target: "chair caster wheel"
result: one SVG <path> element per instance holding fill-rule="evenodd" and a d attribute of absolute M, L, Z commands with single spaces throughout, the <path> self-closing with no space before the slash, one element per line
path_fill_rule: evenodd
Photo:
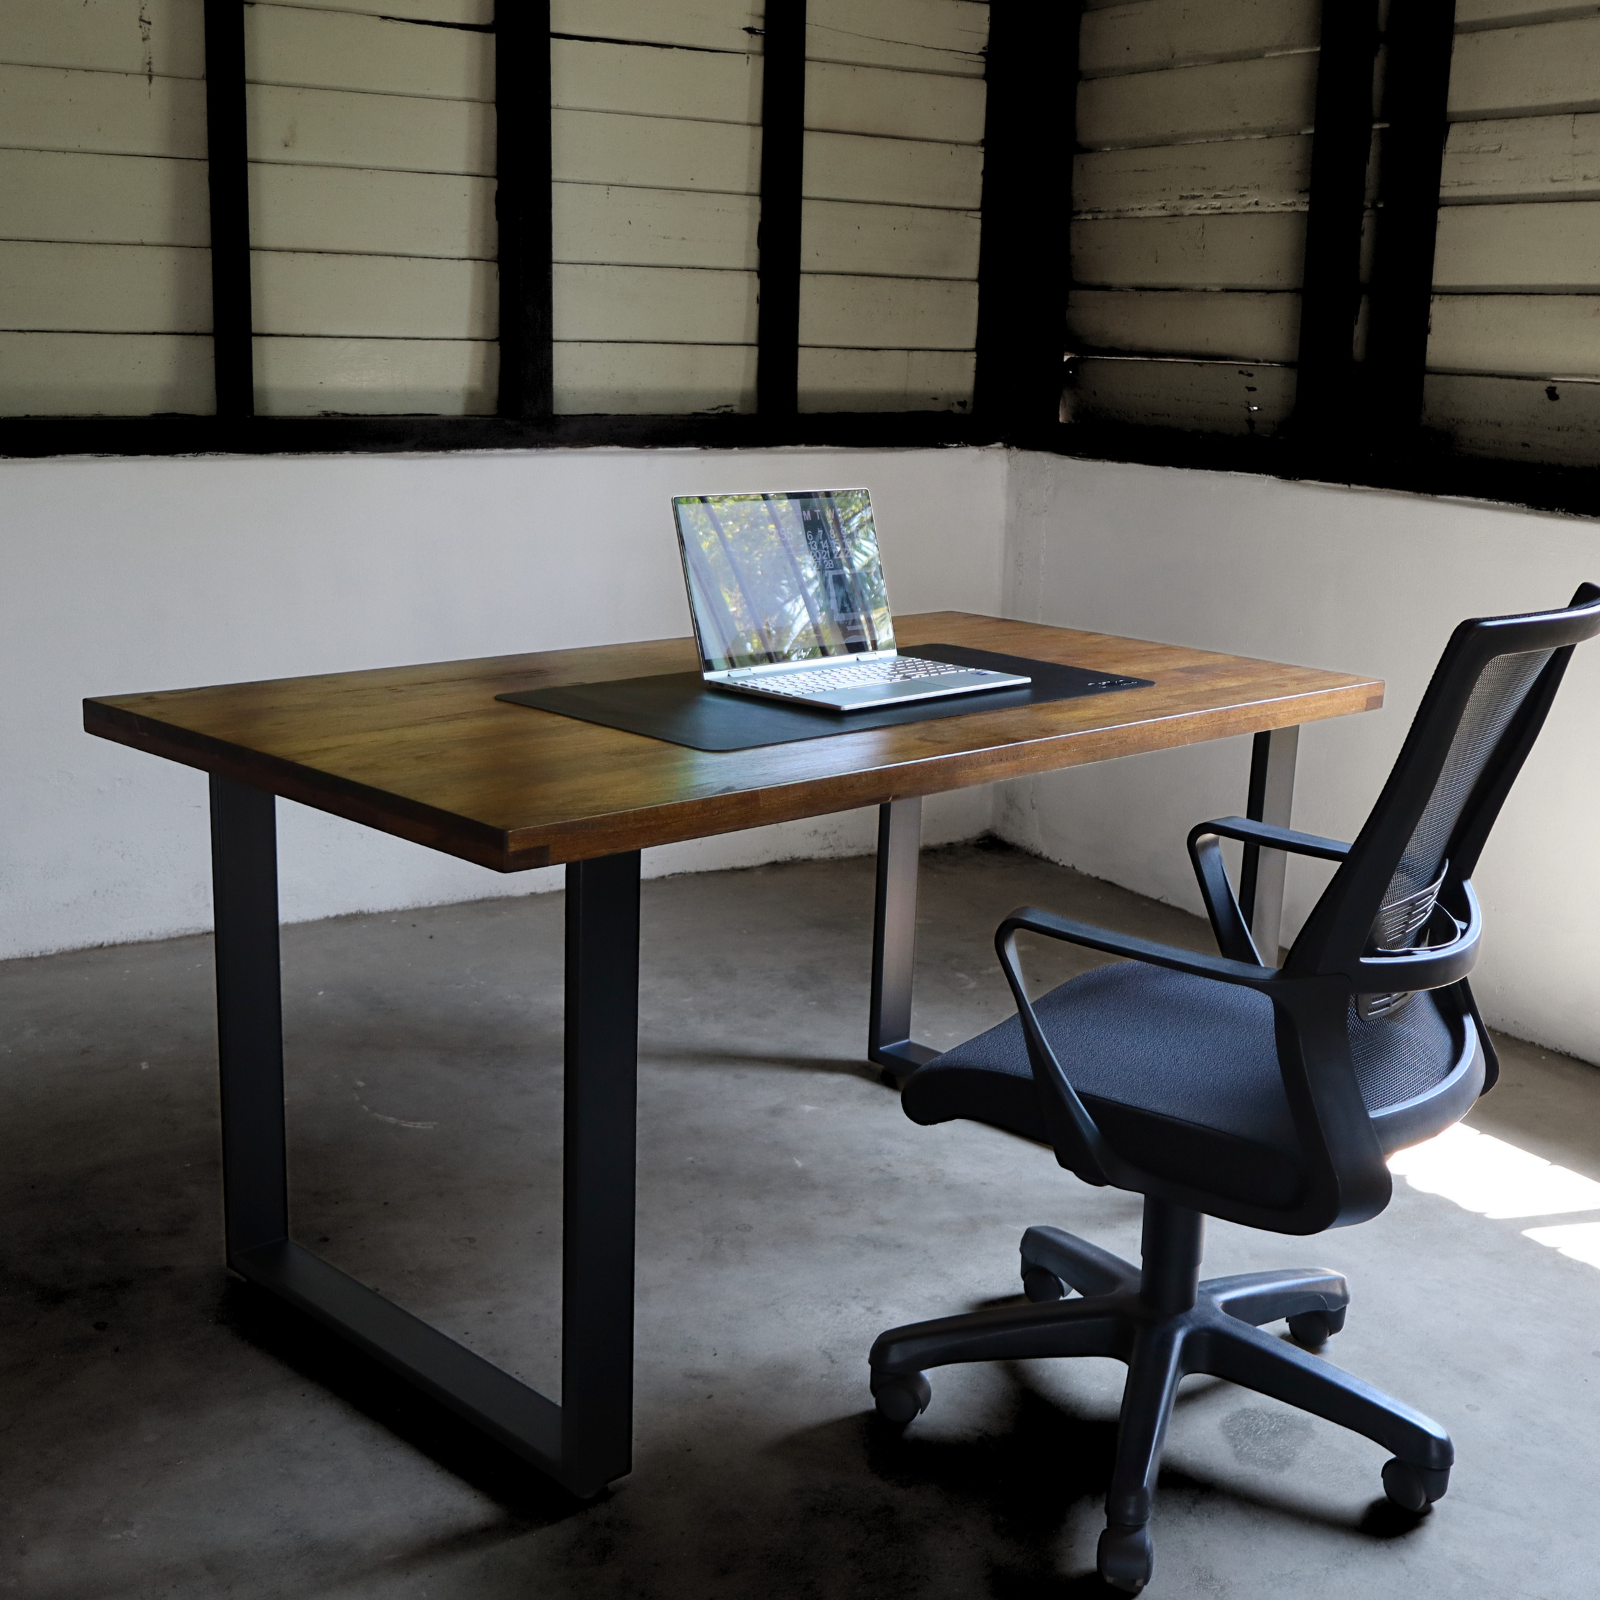
<path fill-rule="evenodd" d="M 889 1422 L 903 1426 L 909 1423 L 927 1407 L 931 1399 L 931 1386 L 921 1371 L 902 1374 L 872 1374 L 871 1389 L 878 1414 Z"/>
<path fill-rule="evenodd" d="M 1343 1329 L 1348 1307 L 1339 1307 L 1335 1309 L 1312 1311 L 1289 1317 L 1287 1321 L 1289 1331 L 1294 1341 L 1304 1348 L 1316 1350 Z"/>
<path fill-rule="evenodd" d="M 1102 1579 L 1111 1586 L 1129 1593 L 1138 1593 L 1148 1584 L 1153 1572 L 1153 1549 L 1147 1527 L 1121 1527 L 1109 1525 L 1100 1536 L 1097 1553 L 1097 1568 Z"/>
<path fill-rule="evenodd" d="M 1031 1266 L 1024 1269 L 1022 1276 L 1023 1289 L 1028 1300 L 1037 1303 L 1056 1301 L 1065 1297 L 1067 1290 L 1061 1279 L 1043 1266 Z"/>
<path fill-rule="evenodd" d="M 1448 1487 L 1450 1469 L 1424 1469 L 1395 1458 L 1386 1463 L 1382 1471 L 1382 1481 L 1386 1496 L 1393 1503 L 1410 1512 L 1421 1513 L 1433 1502 L 1443 1497 Z"/>

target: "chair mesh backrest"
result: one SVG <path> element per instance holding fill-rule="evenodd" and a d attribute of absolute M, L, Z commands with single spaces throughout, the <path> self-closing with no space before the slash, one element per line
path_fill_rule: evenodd
<path fill-rule="evenodd" d="M 1482 670 L 1468 700 L 1432 792 L 1385 893 L 1368 944 L 1378 950 L 1400 950 L 1413 946 L 1427 925 L 1448 869 L 1447 851 L 1467 805 L 1504 735 L 1553 652 L 1547 650 L 1506 654 L 1492 658 Z M 1411 997 L 1407 993 L 1363 996 L 1357 1009 L 1364 1020 L 1396 1012 Z"/>
<path fill-rule="evenodd" d="M 1409 929 L 1393 925 L 1414 918 L 1415 908 L 1402 909 L 1438 884 L 1445 870 L 1447 849 L 1467 804 L 1505 732 L 1552 654 L 1549 650 L 1496 656 L 1484 667 L 1469 698 L 1433 790 L 1387 889 L 1374 929 L 1375 941 L 1385 948 L 1402 948 L 1405 944 L 1390 944 L 1387 935 L 1399 932 L 1406 943 L 1426 920 L 1426 914 Z"/>

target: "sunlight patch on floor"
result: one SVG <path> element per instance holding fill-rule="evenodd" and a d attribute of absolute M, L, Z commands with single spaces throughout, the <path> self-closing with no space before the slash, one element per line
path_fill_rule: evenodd
<path fill-rule="evenodd" d="M 1591 1221 L 1524 1230 L 1524 1236 L 1544 1245 L 1554 1248 L 1569 1258 L 1600 1268 L 1600 1222 Z"/>
<path fill-rule="evenodd" d="M 1496 1220 L 1540 1216 L 1579 1211 L 1600 1210 L 1600 1183 L 1544 1160 L 1509 1143 L 1458 1123 L 1433 1139 L 1397 1153 L 1389 1161 L 1390 1171 L 1405 1176 L 1410 1187 L 1447 1198 L 1464 1208 Z"/>
<path fill-rule="evenodd" d="M 1460 1123 L 1430 1140 L 1396 1153 L 1388 1162 L 1391 1171 L 1420 1192 L 1439 1195 L 1466 1209 L 1492 1219 L 1516 1219 L 1583 1211 L 1600 1211 L 1600 1183 Z M 1522 1235 L 1575 1260 L 1600 1268 L 1600 1220 L 1527 1228 Z"/>

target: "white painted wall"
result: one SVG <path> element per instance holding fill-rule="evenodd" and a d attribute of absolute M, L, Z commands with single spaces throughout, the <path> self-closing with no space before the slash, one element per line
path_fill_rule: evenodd
<path fill-rule="evenodd" d="M 0 462 L 0 673 L 0 957 L 172 935 L 210 926 L 203 776 L 82 734 L 79 700 L 91 695 L 683 634 L 688 624 L 665 500 L 683 489 L 865 481 L 875 493 L 892 599 L 901 612 L 952 606 L 1377 674 L 1389 683 L 1385 711 L 1311 726 L 1302 737 L 1295 823 L 1349 838 L 1375 797 L 1449 630 L 1461 617 L 1551 605 L 1600 569 L 1591 523 L 1492 507 L 1233 476 L 983 451 L 701 453 L 612 450 L 489 455 Z M 1513 1032 L 1600 1062 L 1600 828 L 1595 827 L 1600 646 L 1583 651 L 1478 872 L 1488 923 L 1477 988 L 1492 1020 Z M 1198 910 L 1182 842 L 1193 821 L 1243 808 L 1249 741 L 1237 740 L 1108 763 L 930 802 L 927 840 L 969 838 L 987 828 L 1090 873 Z M 291 804 L 280 805 L 285 919 L 539 891 L 560 884 L 559 870 L 503 877 Z M 855 812 L 648 852 L 650 874 L 872 849 L 873 814 Z M 1299 862 L 1290 867 L 1289 920 L 1297 927 L 1325 874 Z"/>
<path fill-rule="evenodd" d="M 1294 823 L 1311 831 L 1350 839 L 1376 797 L 1451 628 L 1464 617 L 1550 607 L 1565 601 L 1581 579 L 1600 579 L 1600 547 L 1592 522 L 1481 505 L 1232 475 L 1017 455 L 1008 470 L 1007 613 L 1023 618 L 1381 676 L 1388 684 L 1382 712 L 1310 725 L 1302 734 Z M 1520 1036 L 1600 1062 L 1600 644 L 1580 648 L 1542 738 L 1509 801 L 1476 875 L 1487 919 L 1483 953 L 1474 985 L 1490 1021 Z M 997 811 L 997 829 L 1010 839 L 1098 876 L 1199 911 L 1183 840 L 1193 822 L 1244 809 L 1249 741 L 1235 740 L 1104 763 L 1006 786 Z M 1289 867 L 1289 925 L 1298 929 L 1328 871 L 1298 861 Z"/>
<path fill-rule="evenodd" d="M 0 957 L 173 935 L 210 926 L 204 775 L 83 734 L 82 697 L 687 634 L 688 619 L 667 501 L 672 492 L 863 482 L 874 491 L 890 593 L 897 610 L 1000 609 L 1005 457 L 1000 451 L 695 453 L 591 450 L 483 455 L 171 460 L 123 459 L 0 463 L 0 683 Z M 284 801 L 280 806 L 282 905 L 287 920 L 555 888 L 560 870 L 501 876 Z M 649 851 L 645 871 L 654 874 L 872 849 L 874 816 L 860 812 Z M 933 841 L 972 836 L 989 825 L 990 793 L 978 789 L 930 803 L 926 835 Z"/>

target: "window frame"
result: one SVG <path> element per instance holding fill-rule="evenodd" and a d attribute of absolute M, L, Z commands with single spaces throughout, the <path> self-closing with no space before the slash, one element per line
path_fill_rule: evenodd
<path fill-rule="evenodd" d="M 554 414 L 553 393 L 549 0 L 520 0 L 496 8 L 500 370 L 498 413 L 475 416 L 381 414 L 267 418 L 254 414 L 242 0 L 204 0 L 217 414 L 17 417 L 0 421 L 0 458 L 82 455 L 296 454 L 495 451 L 596 447 L 744 449 L 807 445 L 895 448 L 1001 445 L 1087 460 L 1251 473 L 1275 478 L 1496 501 L 1567 514 L 1600 516 L 1600 474 L 1591 469 L 1464 455 L 1427 436 L 1419 421 L 1455 0 L 1391 0 L 1385 171 L 1395 207 L 1372 274 L 1373 342 L 1365 365 L 1343 349 L 1353 336 L 1376 0 L 1324 10 L 1331 21 L 1319 69 L 1308 231 L 1323 241 L 1305 281 L 1296 414 L 1277 436 L 1251 438 L 1156 426 L 1059 421 L 1069 270 L 1071 155 L 1082 0 L 1042 9 L 1025 0 L 991 0 L 973 411 L 798 412 L 796 400 L 806 0 L 768 0 L 765 33 L 757 411 L 749 414 Z M 1054 160 L 1060 177 L 1041 206 L 1036 175 Z"/>

